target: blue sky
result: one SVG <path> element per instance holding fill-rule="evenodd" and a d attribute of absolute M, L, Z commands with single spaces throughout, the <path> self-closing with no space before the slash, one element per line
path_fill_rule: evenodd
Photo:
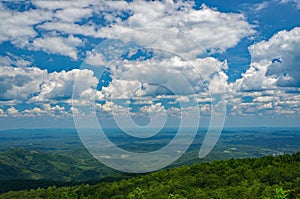
<path fill-rule="evenodd" d="M 125 125 L 129 115 L 138 125 L 144 126 L 152 122 L 156 125 L 162 125 L 160 121 L 166 121 L 166 126 L 179 126 L 181 117 L 189 117 L 191 122 L 185 125 L 194 125 L 193 121 L 200 120 L 200 126 L 207 126 L 216 117 L 223 117 L 226 126 L 299 126 L 300 98 L 300 0 L 240 1 L 161 1 L 106 2 L 95 0 L 85 1 L 0 1 L 0 128 L 74 127 L 73 114 L 84 119 L 96 114 L 100 124 L 108 127 L 117 124 Z"/>

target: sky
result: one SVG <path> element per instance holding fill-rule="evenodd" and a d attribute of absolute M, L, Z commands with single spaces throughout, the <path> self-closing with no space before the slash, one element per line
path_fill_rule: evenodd
<path fill-rule="evenodd" d="M 299 126 L 300 112 L 300 0 L 238 1 L 233 0 L 223 1 L 216 0 L 204 1 L 103 1 L 96 0 L 76 1 L 35 1 L 1 1 L 0 6 L 0 129 L 17 128 L 73 128 L 78 120 L 87 121 L 78 123 L 89 125 L 90 118 L 97 117 L 99 124 L 105 127 L 113 127 L 117 125 L 132 127 L 183 126 L 239 126 Z"/>

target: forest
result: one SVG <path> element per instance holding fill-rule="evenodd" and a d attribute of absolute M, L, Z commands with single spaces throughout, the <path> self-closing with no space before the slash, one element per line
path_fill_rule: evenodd
<path fill-rule="evenodd" d="M 146 174 L 138 174 L 132 177 L 115 180 L 111 182 L 102 182 L 95 184 L 84 183 L 80 185 L 59 187 L 55 186 L 51 186 L 47 188 L 40 188 L 28 190 L 12 191 L 1 194 L 0 198 L 86 198 L 126 198 L 130 199 L 163 198 L 175 198 L 179 199 L 184 198 L 254 198 L 271 199 L 300 198 L 300 151 L 291 155 L 267 156 L 259 158 L 252 158 L 234 159 L 197 163 L 189 166 L 187 165 L 166 169 Z"/>

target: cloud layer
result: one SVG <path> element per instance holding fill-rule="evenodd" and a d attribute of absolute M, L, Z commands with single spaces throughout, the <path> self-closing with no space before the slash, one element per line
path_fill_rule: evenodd
<path fill-rule="evenodd" d="M 152 1 L 136 1 L 132 2 L 87 0 L 83 2 L 79 1 L 33 1 L 22 9 L 11 9 L 4 3 L 0 3 L 0 45 L 11 44 L 9 48 L 16 49 L 14 53 L 8 51 L 0 53 L 0 117 L 43 116 L 71 116 L 71 112 L 80 111 L 71 105 L 74 81 L 78 81 L 75 95 L 88 102 L 96 95 L 96 109 L 100 112 L 109 113 L 113 110 L 125 114 L 129 113 L 138 116 L 149 113 L 166 113 L 175 116 L 184 109 L 186 114 L 193 110 L 192 102 L 198 102 L 202 115 L 209 115 L 212 104 L 226 100 L 228 104 L 229 115 L 250 115 L 295 114 L 299 114 L 300 70 L 300 27 L 295 27 L 285 30 L 280 30 L 271 37 L 262 41 L 249 42 L 259 34 L 257 22 L 250 22 L 243 12 L 226 12 L 203 5 L 196 9 L 194 2 Z M 251 57 L 249 68 L 244 71 L 237 80 L 228 83 L 230 63 L 226 59 L 226 53 L 246 41 L 252 44 L 247 47 Z M 83 61 L 90 67 L 58 71 L 41 69 L 30 54 L 39 53 L 61 56 L 67 59 Z M 299 10 L 299 0 L 281 0 L 276 3 L 293 3 Z M 266 8 L 266 4 L 255 4 L 257 11 Z M 107 41 L 115 41 L 115 47 Z M 100 46 L 100 51 L 96 46 L 101 41 Z M 178 107 L 181 102 L 186 107 Z M 104 76 L 99 76 L 104 70 Z"/>

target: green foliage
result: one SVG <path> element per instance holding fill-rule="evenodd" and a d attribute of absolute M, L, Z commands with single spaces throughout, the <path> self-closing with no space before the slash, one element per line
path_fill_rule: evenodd
<path fill-rule="evenodd" d="M 287 191 L 286 191 L 282 189 L 284 188 L 280 187 L 275 189 L 275 193 L 272 194 L 272 197 L 266 197 L 263 199 L 288 199 L 288 196 Z"/>
<path fill-rule="evenodd" d="M 53 186 L 45 189 L 41 188 L 34 190 L 27 191 L 9 192 L 0 195 L 0 199 L 3 198 L 82 198 L 86 199 L 91 198 L 108 198 L 139 199 L 157 198 L 157 199 L 212 198 L 226 199 L 227 198 L 250 198 L 275 199 L 300 198 L 300 152 L 293 155 L 286 155 L 274 157 L 264 157 L 256 159 L 234 159 L 222 161 L 215 161 L 208 163 L 195 164 L 191 166 L 182 166 L 177 168 L 167 169 L 118 181 L 110 182 L 104 182 L 94 185 L 83 184 L 78 186 L 58 187 Z"/>
<path fill-rule="evenodd" d="M 114 176 L 119 179 L 123 178 L 123 174 L 105 166 L 93 158 L 87 151 L 81 150 L 75 150 L 66 155 L 61 155 L 53 153 L 49 153 L 32 150 L 26 150 L 17 148 L 13 148 L 7 151 L 0 152 L 0 193 L 6 192 L 10 190 L 16 190 L 29 189 L 41 187 L 48 187 L 52 185 L 64 186 L 69 185 L 73 185 L 84 182 L 104 180 L 105 177 L 110 176 L 109 180 L 114 178 Z"/>
<path fill-rule="evenodd" d="M 72 158 L 72 155 L 67 156 L 50 153 L 14 148 L 0 153 L 0 172 L 1 180 L 10 180 L 23 179 L 40 180 L 38 179 L 57 181 L 80 181 L 95 180 L 113 173 L 115 171 L 105 166 L 99 162 L 95 160 L 93 162 L 88 160 L 88 158 L 84 159 L 76 158 Z M 86 152 L 85 155 L 90 155 Z"/>

